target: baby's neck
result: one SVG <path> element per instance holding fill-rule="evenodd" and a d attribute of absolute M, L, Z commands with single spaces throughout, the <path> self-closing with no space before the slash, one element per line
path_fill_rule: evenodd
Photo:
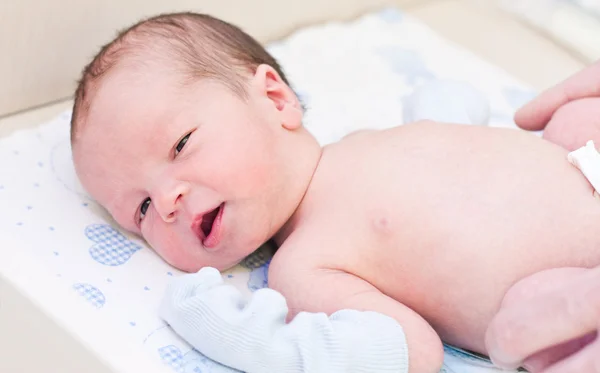
<path fill-rule="evenodd" d="M 319 169 L 324 149 L 319 146 L 318 151 L 312 152 L 311 151 L 312 159 L 310 160 L 311 168 L 310 176 L 303 187 L 301 196 L 293 212 L 289 218 L 279 231 L 272 237 L 277 247 L 280 247 L 296 229 L 302 221 L 306 211 L 306 205 L 307 197 L 310 191 L 315 175 Z"/>

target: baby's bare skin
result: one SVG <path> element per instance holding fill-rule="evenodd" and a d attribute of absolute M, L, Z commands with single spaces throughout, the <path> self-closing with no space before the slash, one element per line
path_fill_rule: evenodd
<path fill-rule="evenodd" d="M 445 342 L 485 354 L 484 336 L 488 325 L 510 287 L 522 279 L 544 270 L 566 267 L 592 267 L 600 264 L 600 203 L 593 196 L 593 188 L 578 170 L 567 162 L 565 150 L 533 135 L 512 130 L 423 122 L 378 132 L 372 131 L 356 134 L 326 148 L 305 198 L 293 218 L 277 239 L 282 245 L 270 266 L 270 286 L 284 293 L 294 311 L 333 311 L 343 308 L 376 310 L 395 317 L 406 330 L 411 351 L 431 356 L 439 346 L 439 341 L 424 321 L 428 322 Z"/>
<path fill-rule="evenodd" d="M 583 175 L 567 162 L 565 149 L 523 131 L 426 122 L 411 124 L 387 130 L 359 132 L 323 149 L 302 125 L 302 110 L 295 94 L 270 66 L 262 65 L 246 81 L 247 96 L 242 99 L 220 83 L 204 79 L 182 89 L 174 76 L 164 73 L 161 65 L 147 65 L 143 73 L 122 68 L 112 72 L 97 91 L 72 146 L 76 171 L 84 187 L 124 228 L 143 237 L 161 257 L 177 268 L 192 272 L 208 266 L 223 270 L 235 265 L 273 235 L 280 246 L 270 267 L 269 286 L 283 293 L 294 311 L 334 312 L 341 309 L 375 310 L 397 319 L 407 335 L 411 373 L 438 372 L 443 356 L 440 340 L 485 354 L 484 337 L 488 324 L 503 302 L 516 301 L 538 287 L 538 279 L 566 276 L 565 267 L 584 268 L 600 265 L 600 205 Z M 208 229 L 202 226 L 211 211 L 218 211 L 221 217 L 208 219 Z"/>

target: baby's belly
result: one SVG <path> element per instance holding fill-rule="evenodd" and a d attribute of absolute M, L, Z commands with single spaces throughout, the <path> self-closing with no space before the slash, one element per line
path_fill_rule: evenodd
<path fill-rule="evenodd" d="M 533 274 L 547 269 L 567 267 L 591 267 L 600 265 L 600 233 L 600 220 L 594 224 L 581 227 L 568 219 L 560 219 L 564 225 L 558 221 L 533 231 L 527 231 L 531 226 L 516 229 L 511 225 L 505 225 L 503 230 L 499 225 L 486 230 L 479 227 L 456 227 L 457 236 L 446 240 L 431 234 L 431 241 L 417 243 L 400 240 L 397 247 L 388 249 L 390 255 L 381 256 L 382 261 L 372 267 L 378 269 L 370 274 L 370 281 L 383 292 L 413 309 L 427 320 L 446 342 L 479 352 L 484 353 L 484 337 L 487 326 L 499 308 L 503 298 L 512 285 Z M 458 234 L 464 234 L 465 238 L 458 238 Z"/>
<path fill-rule="evenodd" d="M 398 238 L 396 245 L 378 248 L 383 252 L 380 262 L 371 267 L 378 269 L 371 273 L 371 282 L 385 293 L 411 308 L 428 320 L 446 342 L 484 353 L 484 337 L 487 326 L 498 309 L 503 298 L 509 288 L 523 278 L 546 269 L 566 267 L 592 267 L 600 264 L 600 216 L 596 211 L 593 222 L 588 219 L 591 210 L 600 211 L 600 202 L 590 198 L 590 202 L 599 204 L 598 209 L 591 209 L 586 205 L 579 206 L 580 210 L 563 211 L 571 214 L 559 215 L 540 205 L 541 211 L 528 217 L 497 215 L 495 223 L 488 219 L 478 222 L 468 219 L 446 221 L 442 229 L 425 229 L 414 226 L 415 234 Z"/>
<path fill-rule="evenodd" d="M 413 179 L 390 185 L 396 188 L 395 197 L 387 199 L 380 209 L 367 209 L 365 225 L 371 230 L 369 247 L 364 251 L 364 277 L 383 292 L 410 307 L 430 322 L 445 342 L 484 353 L 484 336 L 488 325 L 509 288 L 523 278 L 546 269 L 566 267 L 591 267 L 600 265 L 600 202 L 593 197 L 591 188 L 580 173 L 567 163 L 561 152 L 550 151 L 548 157 L 518 162 L 507 155 L 504 160 L 488 159 L 485 165 L 469 160 L 450 161 L 440 168 L 420 166 L 414 157 L 406 167 L 415 171 L 402 173 L 413 175 Z M 394 192 L 390 189 L 380 191 L 380 196 L 389 196 Z M 417 172 L 417 168 L 427 170 L 427 174 Z M 448 169 L 448 163 L 459 165 Z"/>

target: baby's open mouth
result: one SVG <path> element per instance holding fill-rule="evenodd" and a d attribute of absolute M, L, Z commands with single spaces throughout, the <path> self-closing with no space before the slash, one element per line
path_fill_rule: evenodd
<path fill-rule="evenodd" d="M 216 208 L 201 215 L 196 216 L 192 225 L 192 230 L 200 240 L 206 249 L 216 249 L 220 241 L 221 235 L 221 226 L 223 213 L 225 205 L 224 202 Z"/>
<path fill-rule="evenodd" d="M 200 225 L 200 227 L 203 233 L 204 233 L 204 237 L 209 237 L 211 232 L 212 232 L 215 220 L 219 213 L 221 208 L 223 207 L 220 204 L 217 208 L 209 212 L 202 217 L 202 221 Z"/>

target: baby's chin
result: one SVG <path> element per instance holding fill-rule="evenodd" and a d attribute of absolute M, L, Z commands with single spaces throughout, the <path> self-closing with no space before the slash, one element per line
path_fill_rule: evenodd
<path fill-rule="evenodd" d="M 225 271 L 234 267 L 241 263 L 247 255 L 240 254 L 230 258 L 230 255 L 215 255 L 211 258 L 205 258 L 201 259 L 196 257 L 184 256 L 166 257 L 158 254 L 164 260 L 173 267 L 184 272 L 191 273 L 197 272 L 201 269 L 207 267 L 215 268 L 220 271 Z M 200 247 L 198 250 L 202 250 Z"/>
<path fill-rule="evenodd" d="M 207 252 L 204 248 L 197 246 L 185 251 L 181 250 L 181 243 L 173 247 L 172 243 L 164 247 L 158 249 L 150 244 L 158 255 L 170 265 L 179 270 L 190 273 L 194 273 L 205 267 L 210 267 L 215 268 L 220 271 L 224 271 L 232 268 L 243 262 L 246 258 L 254 253 L 270 240 L 269 234 L 270 229 L 265 229 L 256 225 L 248 227 L 248 232 L 240 231 L 236 237 L 227 237 L 221 244 L 217 251 Z M 245 239 L 239 239 L 243 235 Z"/>
<path fill-rule="evenodd" d="M 184 272 L 190 273 L 194 273 L 205 267 L 210 267 L 218 269 L 219 271 L 223 271 L 237 265 L 230 262 L 226 262 L 222 260 L 215 260 L 211 261 L 207 260 L 199 260 L 196 258 L 181 258 L 175 259 L 162 257 L 168 264 L 177 269 Z M 241 262 L 241 258 L 237 263 Z"/>

